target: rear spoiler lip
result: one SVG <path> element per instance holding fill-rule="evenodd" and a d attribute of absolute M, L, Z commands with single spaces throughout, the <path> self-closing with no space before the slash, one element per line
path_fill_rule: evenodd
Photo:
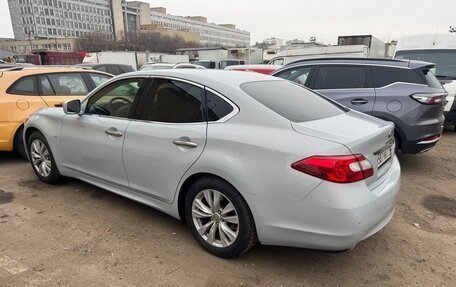
<path fill-rule="evenodd" d="M 433 63 L 421 61 L 411 60 L 409 60 L 409 62 L 408 67 L 412 69 L 427 68 L 432 69 L 433 67 L 434 69 L 436 65 Z"/>

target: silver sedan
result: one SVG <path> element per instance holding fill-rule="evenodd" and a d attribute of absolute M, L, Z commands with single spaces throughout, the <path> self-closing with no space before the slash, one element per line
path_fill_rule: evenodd
<path fill-rule="evenodd" d="M 52 184 L 67 176 L 79 179 L 160 210 L 187 223 L 192 233 L 201 246 L 217 256 L 230 257 L 241 255 L 257 243 L 329 250 L 351 249 L 360 241 L 374 234 L 386 225 L 392 217 L 400 183 L 400 167 L 394 152 L 393 124 L 348 109 L 305 88 L 284 80 L 260 74 L 242 72 L 180 69 L 136 72 L 115 77 L 92 92 L 82 102 L 75 100 L 65 103 L 63 107 L 39 110 L 26 121 L 24 137 L 32 168 L 41 181 Z"/>

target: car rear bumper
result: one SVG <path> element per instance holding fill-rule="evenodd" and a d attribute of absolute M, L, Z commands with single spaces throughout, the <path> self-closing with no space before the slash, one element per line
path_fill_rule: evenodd
<path fill-rule="evenodd" d="M 405 138 L 401 138 L 401 149 L 402 153 L 408 153 L 415 154 L 424 152 L 430 149 L 436 145 L 441 135 L 443 131 L 444 123 L 445 119 L 443 115 L 441 117 L 433 119 L 429 119 L 423 120 L 416 124 L 407 127 L 407 133 Z M 437 140 L 429 140 L 429 138 L 435 137 L 435 135 L 439 137 Z"/>
<path fill-rule="evenodd" d="M 367 238 L 382 229 L 392 219 L 396 200 L 400 187 L 400 168 L 398 160 L 394 157 L 389 171 L 378 180 L 377 185 L 374 189 L 370 189 L 364 181 L 346 185 L 324 181 L 304 199 L 297 201 L 279 202 L 271 200 L 255 198 L 255 203 L 260 202 L 255 206 L 256 212 L 260 212 L 261 221 L 257 221 L 257 230 L 259 239 L 262 244 L 339 251 L 353 248 L 358 242 Z"/>

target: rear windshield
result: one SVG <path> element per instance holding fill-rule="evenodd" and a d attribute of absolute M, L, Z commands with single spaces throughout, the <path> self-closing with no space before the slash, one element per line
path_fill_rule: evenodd
<path fill-rule="evenodd" d="M 397 59 L 406 59 L 423 61 L 432 63 L 436 64 L 436 69 L 434 73 L 437 77 L 445 79 L 456 79 L 456 50 L 434 49 L 429 50 L 409 50 L 397 51 L 395 57 Z"/>
<path fill-rule="evenodd" d="M 343 114 L 345 111 L 342 107 L 319 95 L 303 87 L 288 81 L 265 81 L 263 82 L 252 82 L 241 85 L 241 89 L 253 98 L 273 111 L 293 122 L 302 122 L 315 120 Z"/>
<path fill-rule="evenodd" d="M 430 87 L 439 89 L 443 89 L 443 88 L 441 84 L 436 77 L 433 72 L 431 67 L 427 67 L 429 68 L 423 68 L 417 69 L 415 70 L 418 74 Z"/>

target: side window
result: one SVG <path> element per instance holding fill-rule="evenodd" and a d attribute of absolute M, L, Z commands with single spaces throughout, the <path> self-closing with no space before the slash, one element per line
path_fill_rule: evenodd
<path fill-rule="evenodd" d="M 209 91 L 206 91 L 206 97 L 208 116 L 208 121 L 216 121 L 224 117 L 229 114 L 234 110 L 233 107 L 221 98 Z"/>
<path fill-rule="evenodd" d="M 280 73 L 275 75 L 275 76 L 292 81 L 304 86 L 309 84 L 307 81 L 309 78 L 310 73 L 312 68 L 310 67 L 295 67 L 297 68 L 293 68 L 280 72 Z"/>
<path fill-rule="evenodd" d="M 368 77 L 367 70 L 364 66 L 320 66 L 316 79 L 314 89 L 347 89 L 366 88 L 370 87 L 370 81 Z"/>
<path fill-rule="evenodd" d="M 35 78 L 36 77 L 32 76 L 30 77 L 26 77 L 22 78 L 16 82 L 13 86 L 8 89 L 8 93 L 14 94 L 25 95 L 38 95 L 38 92 L 36 84 Z"/>
<path fill-rule="evenodd" d="M 110 79 L 112 77 L 110 77 L 106 75 L 92 73 L 88 73 L 91 79 L 97 87 Z"/>
<path fill-rule="evenodd" d="M 114 75 L 118 75 L 122 73 L 120 70 L 121 69 L 117 66 L 111 65 L 110 66 L 106 66 L 108 67 L 106 68 L 107 72 Z"/>
<path fill-rule="evenodd" d="M 147 98 L 141 117 L 144 120 L 169 123 L 183 123 L 204 122 L 203 115 L 202 102 L 204 89 L 193 85 L 178 81 L 165 79 L 154 79 L 154 86 Z"/>
<path fill-rule="evenodd" d="M 55 74 L 48 74 L 49 81 L 54 89 L 56 95 L 85 95 L 89 92 L 82 77 L 79 73 L 57 73 Z"/>
<path fill-rule="evenodd" d="M 133 72 L 134 70 L 131 66 L 127 65 L 124 65 L 122 66 L 121 67 L 123 73 Z"/>
<path fill-rule="evenodd" d="M 372 71 L 374 82 L 374 87 L 378 88 L 382 87 L 398 82 L 412 83 L 421 84 L 425 84 L 419 76 L 414 70 L 401 68 L 386 67 L 376 66 L 372 66 Z"/>
<path fill-rule="evenodd" d="M 106 67 L 107 66 L 101 65 L 103 66 L 99 66 L 94 69 L 96 70 L 104 72 L 107 72 Z"/>
<path fill-rule="evenodd" d="M 129 79 L 115 82 L 107 86 L 92 96 L 88 101 L 86 109 L 86 114 L 94 114 L 117 117 L 127 118 L 129 115 L 135 98 L 140 94 L 145 83 L 145 79 Z"/>
<path fill-rule="evenodd" d="M 39 79 L 41 86 L 41 94 L 45 96 L 54 95 L 55 95 L 55 93 L 51 84 L 47 76 L 40 76 Z"/>

